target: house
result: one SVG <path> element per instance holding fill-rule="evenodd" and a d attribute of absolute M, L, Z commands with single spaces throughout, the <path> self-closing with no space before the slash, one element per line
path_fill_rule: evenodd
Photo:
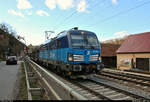
<path fill-rule="evenodd" d="M 134 68 L 138 68 L 145 71 L 150 71 L 150 32 L 147 32 L 139 34 L 131 35 L 125 40 L 121 46 L 117 51 L 117 68 L 121 70 L 129 69 Z"/>
<path fill-rule="evenodd" d="M 101 51 L 102 49 L 101 58 L 103 64 L 104 62 L 105 67 L 117 67 L 117 54 L 116 53 L 117 49 L 121 46 L 119 45 L 113 44 L 101 43 Z"/>

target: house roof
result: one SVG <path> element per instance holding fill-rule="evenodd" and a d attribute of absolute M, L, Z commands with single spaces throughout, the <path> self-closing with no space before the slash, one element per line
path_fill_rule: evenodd
<path fill-rule="evenodd" d="M 121 45 L 111 44 L 102 44 L 101 42 L 101 49 L 102 51 L 101 56 L 104 57 L 104 56 L 107 57 L 116 56 L 116 52 L 117 50 L 120 46 Z"/>
<path fill-rule="evenodd" d="M 145 53 L 150 52 L 150 32 L 147 32 L 139 34 L 131 35 L 125 40 L 121 46 L 117 51 L 117 53 L 142 53 L 140 52 Z"/>

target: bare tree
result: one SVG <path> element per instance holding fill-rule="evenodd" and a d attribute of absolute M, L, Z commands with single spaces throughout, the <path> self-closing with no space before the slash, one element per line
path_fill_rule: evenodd
<path fill-rule="evenodd" d="M 24 44 L 18 40 L 16 39 L 15 34 L 16 36 L 16 31 L 12 29 L 12 28 L 9 24 L 3 23 L 1 24 L 0 25 L 0 35 L 2 35 L 5 37 L 0 38 L 0 58 L 5 58 L 6 53 L 7 54 L 11 55 L 11 54 L 15 55 L 19 55 L 21 51 L 22 49 L 23 51 L 23 48 Z"/>
<path fill-rule="evenodd" d="M 113 39 L 109 40 L 107 40 L 101 43 L 115 44 L 120 45 L 125 41 L 128 36 L 123 36 L 125 37 Z"/>

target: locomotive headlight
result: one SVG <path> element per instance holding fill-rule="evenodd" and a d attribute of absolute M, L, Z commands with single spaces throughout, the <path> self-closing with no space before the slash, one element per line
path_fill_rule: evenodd
<path fill-rule="evenodd" d="M 73 54 L 68 54 L 68 61 L 73 61 Z"/>
<path fill-rule="evenodd" d="M 99 54 L 98 60 L 101 62 L 101 56 Z"/>
<path fill-rule="evenodd" d="M 73 61 L 73 58 L 72 57 L 68 57 L 68 58 L 69 61 Z"/>

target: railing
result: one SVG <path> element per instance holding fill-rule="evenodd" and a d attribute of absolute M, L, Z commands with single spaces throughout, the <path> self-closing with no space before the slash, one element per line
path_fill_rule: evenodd
<path fill-rule="evenodd" d="M 28 58 L 24 58 L 26 59 L 24 61 L 29 64 L 30 64 L 31 68 L 33 68 L 33 69 L 35 73 L 38 77 L 38 79 L 39 79 L 43 89 L 45 90 L 49 98 L 49 99 L 56 100 L 87 100 L 87 99 L 78 93 L 76 92 L 71 88 L 67 85 L 65 84 L 49 72 L 37 64 L 32 61 Z M 29 95 L 30 97 L 30 94 Z"/>

